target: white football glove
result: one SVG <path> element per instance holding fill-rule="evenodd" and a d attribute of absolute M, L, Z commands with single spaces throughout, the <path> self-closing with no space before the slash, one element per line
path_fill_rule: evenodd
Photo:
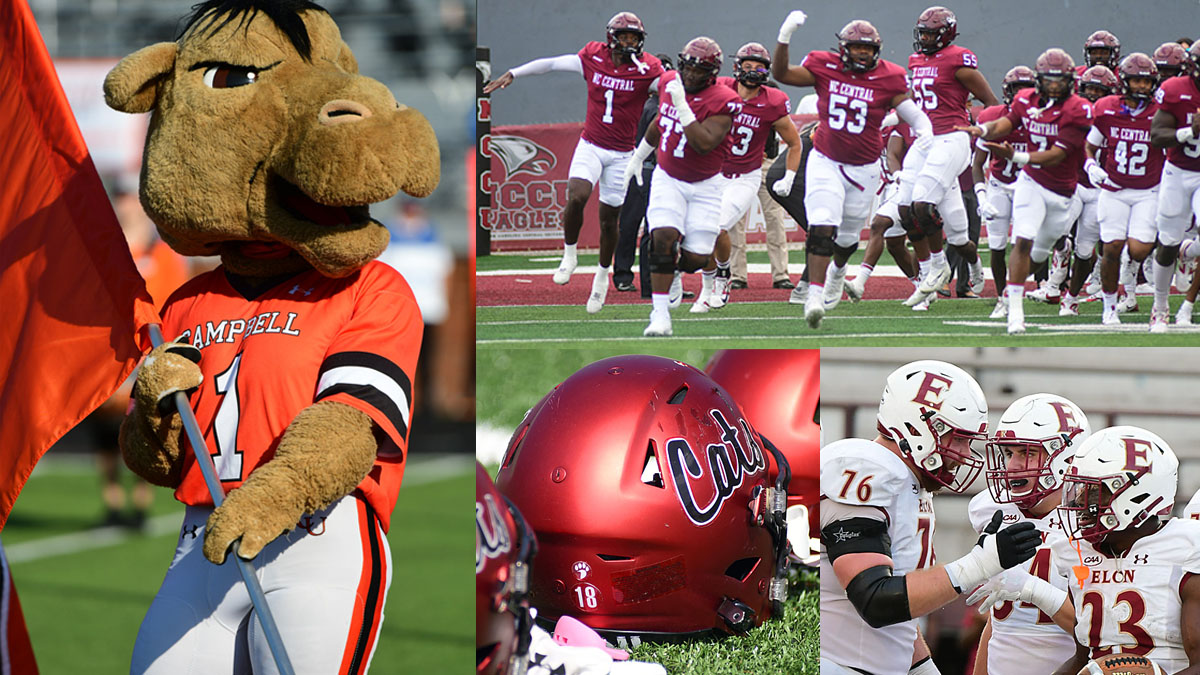
<path fill-rule="evenodd" d="M 786 170 L 783 177 L 772 185 L 772 191 L 779 196 L 784 197 L 788 196 L 792 189 L 796 176 L 796 171 L 790 170 Z"/>
<path fill-rule="evenodd" d="M 1107 172 L 1093 159 L 1089 158 L 1084 164 L 1084 168 L 1091 182 L 1098 187 L 1109 179 Z"/>
<path fill-rule="evenodd" d="M 1056 613 L 1067 597 L 1067 592 L 1049 583 L 1030 574 L 1020 567 L 1009 569 L 990 579 L 972 593 L 967 599 L 967 605 L 982 601 L 977 611 L 982 614 L 988 612 L 993 606 L 1001 602 L 1012 601 L 1019 601 L 1033 604 L 1048 615 Z"/>
<path fill-rule="evenodd" d="M 643 138 L 628 160 L 625 169 L 622 179 L 621 192 L 622 196 L 627 193 L 629 185 L 631 179 L 636 181 L 639 186 L 643 185 L 643 181 L 642 166 L 645 160 L 654 150 L 654 146 L 651 145 Z"/>
<path fill-rule="evenodd" d="M 982 219 L 990 221 L 999 217 L 1000 211 L 988 199 L 979 204 L 979 214 Z"/>
<path fill-rule="evenodd" d="M 807 18 L 806 14 L 803 11 L 797 10 L 790 12 L 781 25 L 778 37 L 778 42 L 784 44 L 790 43 L 791 36 L 798 27 L 804 24 Z"/>
<path fill-rule="evenodd" d="M 665 91 L 671 98 L 676 107 L 680 107 L 681 104 L 686 106 L 686 93 L 679 76 L 669 79 L 665 86 Z"/>
<path fill-rule="evenodd" d="M 1041 536 L 1032 522 L 1026 521 L 1013 524 L 1001 530 L 1002 512 L 997 509 L 972 550 L 961 558 L 944 566 L 951 582 L 960 592 L 977 587 L 986 580 L 1033 557 L 1041 541 Z"/>

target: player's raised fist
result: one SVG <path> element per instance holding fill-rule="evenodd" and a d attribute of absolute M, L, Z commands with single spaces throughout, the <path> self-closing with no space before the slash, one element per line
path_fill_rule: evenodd
<path fill-rule="evenodd" d="M 789 44 L 791 35 L 797 28 L 805 23 L 807 16 L 803 11 L 795 10 L 788 14 L 781 26 L 778 38 L 778 42 L 785 44 Z"/>

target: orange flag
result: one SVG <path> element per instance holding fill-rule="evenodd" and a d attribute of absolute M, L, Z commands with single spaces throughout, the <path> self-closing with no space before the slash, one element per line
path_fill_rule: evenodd
<path fill-rule="evenodd" d="M 140 277 L 26 1 L 0 0 L 0 67 L 0 530 L 36 462 L 55 441 L 108 398 L 131 372 L 149 342 L 144 329 L 159 320 Z"/>

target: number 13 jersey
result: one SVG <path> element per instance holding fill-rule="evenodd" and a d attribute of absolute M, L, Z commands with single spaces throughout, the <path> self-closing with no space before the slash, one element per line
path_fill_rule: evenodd
<path fill-rule="evenodd" d="M 336 401 L 366 412 L 377 428 L 380 444 L 375 464 L 357 488 L 387 529 L 402 477 L 412 406 L 412 377 L 415 370 L 423 328 L 420 312 L 409 286 L 397 271 L 375 260 L 346 278 L 333 279 L 314 271 L 304 272 L 248 299 L 232 286 L 221 267 L 193 279 L 172 294 L 163 311 L 163 333 L 170 338 L 179 337 L 200 349 L 203 383 L 189 398 L 226 494 L 240 485 L 258 467 L 271 459 L 286 428 L 298 413 L 318 401 Z M 213 504 L 189 445 L 183 461 L 183 478 L 175 493 L 177 500 L 196 507 Z M 329 440 L 329 453 L 338 453 L 336 433 Z"/>

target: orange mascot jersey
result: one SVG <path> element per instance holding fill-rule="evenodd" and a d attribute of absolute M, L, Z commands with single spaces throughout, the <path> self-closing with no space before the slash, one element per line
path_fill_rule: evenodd
<path fill-rule="evenodd" d="M 302 410 L 319 401 L 338 401 L 367 413 L 382 433 L 374 467 L 358 488 L 387 531 L 402 477 L 412 405 L 412 380 L 420 347 L 423 325 L 418 305 L 402 275 L 376 260 L 348 277 L 333 279 L 311 270 L 247 298 L 229 283 L 222 267 L 197 277 L 175 291 L 163 310 L 163 332 L 168 338 L 179 337 L 200 349 L 203 384 L 189 397 L 226 494 L 245 480 L 255 468 L 270 460 L 289 423 Z M 175 493 L 177 500 L 193 506 L 213 506 L 200 470 L 190 450 L 184 457 L 182 480 Z M 331 437 L 329 452 L 338 452 L 335 432 Z"/>

